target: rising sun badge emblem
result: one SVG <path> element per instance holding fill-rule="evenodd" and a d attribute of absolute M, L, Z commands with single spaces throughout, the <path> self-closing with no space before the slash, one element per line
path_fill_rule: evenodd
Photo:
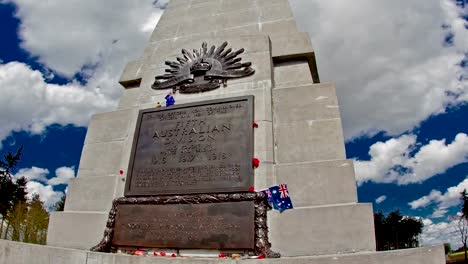
<path fill-rule="evenodd" d="M 219 88 L 222 84 L 226 87 L 228 79 L 245 77 L 254 74 L 255 70 L 251 68 L 251 62 L 241 63 L 242 59 L 237 56 L 245 52 L 243 48 L 233 52 L 231 48 L 225 50 L 229 42 L 225 42 L 217 48 L 213 45 L 209 50 L 207 43 L 203 43 L 201 49 L 192 52 L 182 49 L 182 57 L 177 57 L 177 61 L 166 61 L 165 64 L 170 67 L 165 70 L 166 74 L 160 76 L 156 76 L 152 89 L 168 89 L 172 88 L 175 93 L 178 89 L 180 93 L 195 93 L 213 90 Z"/>

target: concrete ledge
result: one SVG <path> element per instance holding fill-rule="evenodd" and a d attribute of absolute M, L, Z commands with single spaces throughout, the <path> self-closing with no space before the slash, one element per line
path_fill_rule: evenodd
<path fill-rule="evenodd" d="M 291 56 L 295 55 L 296 56 L 301 55 L 306 56 L 307 54 L 314 53 L 314 50 L 308 33 L 301 32 L 291 34 L 283 35 L 274 35 L 270 36 L 271 41 L 272 45 L 272 58 L 278 57 Z"/>
<path fill-rule="evenodd" d="M 365 251 L 374 251 L 376 247 L 375 242 L 374 224 L 372 208 L 372 204 L 343 204 L 343 205 L 309 207 L 297 208 L 280 213 L 276 211 L 269 213 L 270 227 L 269 225 L 271 243 L 274 251 L 279 252 L 284 256 L 289 256 L 293 257 L 297 256 L 318 255 L 341 253 L 351 253 Z"/>
<path fill-rule="evenodd" d="M 128 62 L 124 69 L 119 80 L 119 82 L 123 87 L 128 88 L 136 86 L 138 86 L 141 81 L 141 76 L 143 63 L 139 60 Z"/>
<path fill-rule="evenodd" d="M 286 183 L 292 196 L 293 205 L 297 207 L 325 205 L 335 204 L 352 203 L 357 202 L 357 195 L 353 162 L 350 160 L 338 160 L 334 161 L 327 161 L 304 163 L 299 163 L 275 166 L 275 183 Z"/>
<path fill-rule="evenodd" d="M 47 237 L 47 245 L 87 250 L 93 246 L 97 245 L 102 238 L 108 217 L 108 212 L 52 212 L 50 215 L 48 232 Z M 56 262 L 59 263 L 68 263 L 66 262 Z M 1 263 L 10 263 L 8 262 L 0 262 Z"/>
<path fill-rule="evenodd" d="M 97 253 L 85 251 L 21 243 L 3 240 L 0 240 L 0 263 L 17 264 L 148 264 L 152 263 L 157 264 L 181 264 L 185 263 L 190 264 L 240 264 L 244 263 L 251 264 L 339 264 L 441 264 L 445 263 L 444 249 L 442 245 L 422 248 L 411 249 L 380 252 L 347 254 L 320 256 L 312 256 L 291 258 L 285 257 L 278 259 L 246 260 L 229 260 L 194 258 L 162 258 L 144 257 Z"/>

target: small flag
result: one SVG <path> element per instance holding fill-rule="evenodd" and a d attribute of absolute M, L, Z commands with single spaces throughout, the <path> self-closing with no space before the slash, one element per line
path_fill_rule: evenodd
<path fill-rule="evenodd" d="M 170 92 L 165 96 L 166 102 L 166 107 L 167 107 L 171 106 L 175 104 L 175 100 L 172 94 L 172 92 Z"/>
<path fill-rule="evenodd" d="M 273 204 L 273 201 L 271 193 L 269 189 L 266 189 L 261 191 L 262 192 L 266 195 L 268 202 L 270 205 Z"/>
<path fill-rule="evenodd" d="M 272 205 L 275 210 L 279 210 L 281 212 L 288 209 L 292 209 L 293 207 L 288 190 L 286 184 L 281 184 L 278 186 L 273 186 L 269 188 L 269 191 L 271 195 L 271 200 L 269 197 L 269 201 L 273 204 Z"/>

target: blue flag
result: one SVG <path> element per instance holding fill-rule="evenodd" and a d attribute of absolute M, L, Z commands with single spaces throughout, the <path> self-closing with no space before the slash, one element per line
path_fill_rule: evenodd
<path fill-rule="evenodd" d="M 269 201 L 272 205 L 274 207 L 272 208 L 281 212 L 288 209 L 292 209 L 293 207 L 288 190 L 286 184 L 281 184 L 278 186 L 273 186 L 268 189 L 263 191 L 267 196 Z"/>
<path fill-rule="evenodd" d="M 175 104 L 175 100 L 172 94 L 172 93 L 171 91 L 168 95 L 167 94 L 165 98 L 166 100 L 166 107 L 167 107 L 171 106 Z"/>

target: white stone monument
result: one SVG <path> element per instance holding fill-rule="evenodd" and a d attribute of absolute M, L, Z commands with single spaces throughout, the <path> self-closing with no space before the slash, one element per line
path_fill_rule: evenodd
<path fill-rule="evenodd" d="M 394 263 L 442 263 L 441 247 L 411 251 L 396 254 L 386 253 L 374 254 L 375 246 L 372 204 L 357 203 L 357 196 L 353 162 L 346 159 L 339 109 L 334 83 L 320 83 L 313 49 L 308 34 L 298 31 L 288 0 L 171 0 L 140 58 L 128 63 L 121 76 L 120 84 L 125 88 L 117 110 L 94 115 L 90 123 L 82 154 L 77 178 L 70 183 L 64 211 L 51 213 L 47 242 L 49 246 L 87 250 L 101 240 L 113 199 L 123 195 L 136 123 L 139 110 L 154 107 L 159 102 L 163 103 L 168 90 L 151 90 L 155 76 L 164 73 L 166 60 L 174 60 L 183 48 L 190 50 L 200 48 L 203 42 L 217 46 L 227 40 L 234 51 L 244 47 L 243 60 L 251 62 L 256 74 L 246 77 L 227 81 L 227 86 L 207 92 L 192 94 L 175 93 L 176 104 L 247 95 L 255 95 L 255 121 L 260 126 L 255 131 L 255 156 L 261 160 L 261 166 L 255 172 L 255 189 L 259 190 L 281 183 L 287 183 L 295 208 L 281 213 L 274 211 L 269 213 L 270 239 L 273 249 L 285 256 L 311 256 L 362 252 L 338 257 L 344 261 L 349 259 L 350 263 L 383 263 L 376 260 L 385 259 Z M 95 253 L 86 253 L 88 258 L 104 259 Z M 433 251 L 429 261 L 424 260 L 424 254 Z M 278 263 L 290 263 L 287 259 L 280 259 Z M 324 263 L 318 258 L 309 263 Z M 407 260 L 421 258 L 421 262 L 412 262 Z M 400 262 L 393 260 L 394 256 L 400 256 Z M 324 261 L 333 261 L 332 257 L 326 257 Z M 91 263 L 115 263 L 95 261 Z"/>

